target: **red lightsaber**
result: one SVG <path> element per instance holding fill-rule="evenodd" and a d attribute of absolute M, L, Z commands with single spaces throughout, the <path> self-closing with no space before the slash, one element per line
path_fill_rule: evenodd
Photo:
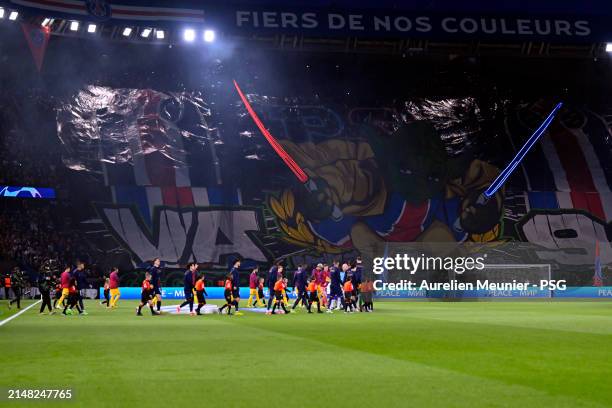
<path fill-rule="evenodd" d="M 264 136 L 275 151 L 281 158 L 294 174 L 303 185 L 308 182 L 309 178 L 308 176 L 276 140 L 265 127 L 263 123 L 258 116 L 235 80 L 233 82 L 238 93 L 241 99 L 245 105 L 251 117 Z"/>
<path fill-rule="evenodd" d="M 317 191 L 316 183 L 311 179 L 295 161 L 284 149 L 277 141 L 274 137 L 266 128 L 261 120 L 258 116 L 235 80 L 233 82 L 240 97 L 251 117 L 268 142 L 271 146 L 293 173 L 302 184 L 311 192 Z M 337 221 L 342 219 L 342 212 L 334 203 L 332 211 L 332 218 Z"/>

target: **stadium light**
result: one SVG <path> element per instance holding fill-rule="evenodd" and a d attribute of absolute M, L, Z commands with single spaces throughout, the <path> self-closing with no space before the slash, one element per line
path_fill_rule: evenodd
<path fill-rule="evenodd" d="M 79 28 L 79 22 L 77 21 L 72 21 L 70 24 L 70 30 L 73 31 L 77 31 Z"/>
<path fill-rule="evenodd" d="M 188 42 L 193 42 L 195 39 L 196 33 L 195 35 L 195 30 L 191 29 L 185 29 L 183 35 L 184 40 Z"/>
<path fill-rule="evenodd" d="M 606 52 L 610 52 L 608 53 L 612 52 L 612 43 L 606 43 L 606 49 L 605 47 Z"/>
<path fill-rule="evenodd" d="M 95 33 L 97 28 L 96 24 L 92 24 L 94 23 L 90 24 L 89 23 L 87 30 L 88 33 Z"/>
<path fill-rule="evenodd" d="M 122 33 L 122 34 L 124 37 L 128 37 L 130 36 L 132 32 L 132 28 L 130 27 L 125 27 Z"/>
<path fill-rule="evenodd" d="M 215 32 L 212 30 L 208 29 L 204 31 L 203 38 L 205 42 L 213 42 L 215 38 Z"/>
<path fill-rule="evenodd" d="M 41 24 L 44 27 L 49 26 L 53 21 L 53 19 L 49 18 L 44 18 Z"/>
<path fill-rule="evenodd" d="M 152 31 L 152 29 L 150 28 L 145 28 L 141 33 L 141 37 L 146 38 L 148 38 Z"/>
<path fill-rule="evenodd" d="M 18 18 L 18 12 L 16 11 L 11 11 L 9 15 L 9 20 L 14 21 Z"/>
<path fill-rule="evenodd" d="M 5 12 L 4 8 L 1 8 L 0 6 L 0 19 L 3 19 L 5 14 Z"/>
<path fill-rule="evenodd" d="M 156 30 L 156 38 L 160 40 L 164 39 L 165 37 L 165 32 L 162 30 Z"/>

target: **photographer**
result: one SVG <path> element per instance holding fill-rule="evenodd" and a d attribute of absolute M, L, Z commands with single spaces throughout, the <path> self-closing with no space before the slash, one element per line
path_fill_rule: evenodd
<path fill-rule="evenodd" d="M 48 307 L 49 309 L 49 314 L 54 314 L 51 302 L 51 290 L 55 287 L 55 283 L 53 278 L 51 274 L 46 272 L 39 275 L 38 287 L 41 294 L 42 303 L 39 314 L 44 314 L 45 308 Z"/>
<path fill-rule="evenodd" d="M 44 314 L 45 308 L 48 307 L 49 309 L 49 314 L 53 314 L 55 313 L 52 307 L 51 302 L 51 292 L 55 287 L 56 282 L 55 281 L 54 272 L 57 272 L 56 264 L 52 260 L 48 260 L 43 264 L 42 269 L 38 279 L 38 288 L 41 294 L 42 303 L 39 314 Z"/>
<path fill-rule="evenodd" d="M 12 271 L 10 278 L 11 285 L 15 298 L 9 302 L 9 308 L 14 303 L 16 303 L 18 309 L 21 309 L 20 302 L 21 302 L 22 292 L 25 285 L 25 281 L 22 270 L 21 272 L 18 267 L 14 267 Z"/>

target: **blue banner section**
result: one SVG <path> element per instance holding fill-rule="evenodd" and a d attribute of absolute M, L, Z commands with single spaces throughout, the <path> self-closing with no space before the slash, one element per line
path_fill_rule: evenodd
<path fill-rule="evenodd" d="M 166 288 L 162 288 L 162 298 L 169 300 L 184 300 L 184 289 L 181 287 L 168 287 Z M 121 299 L 133 300 L 133 299 L 141 299 L 141 288 L 137 287 L 120 287 Z M 224 288 L 220 287 L 207 287 L 206 290 L 208 294 L 207 299 L 224 299 Z M 249 296 L 249 288 L 240 288 L 240 298 L 246 300 Z M 267 298 L 269 292 L 267 288 L 264 288 L 264 294 Z M 100 297 L 103 298 L 103 288 L 100 288 Z"/>
<path fill-rule="evenodd" d="M 485 298 L 546 298 L 550 297 L 561 298 L 612 298 L 612 286 L 605 287 L 569 287 L 565 290 L 540 290 L 536 288 L 523 291 L 496 291 L 482 290 L 448 291 L 404 290 L 380 290 L 375 293 L 375 298 L 380 300 L 397 299 L 451 298 L 464 298 L 468 299 Z M 162 298 L 169 300 L 184 300 L 184 294 L 183 287 L 169 287 L 162 289 Z M 137 287 L 120 287 L 121 299 L 133 300 L 140 299 L 141 289 Z M 224 299 L 224 288 L 220 287 L 207 287 L 208 299 Z M 249 296 L 249 288 L 240 288 L 240 298 L 246 300 Z M 269 294 L 268 289 L 264 287 L 264 294 L 267 299 Z M 100 288 L 100 297 L 103 298 L 103 288 Z M 288 288 L 288 293 L 292 293 L 292 288 Z"/>
<path fill-rule="evenodd" d="M 52 188 L 37 187 L 17 186 L 0 186 L 0 197 L 13 198 L 33 198 L 52 199 L 56 198 L 55 190 Z"/>
<path fill-rule="evenodd" d="M 375 293 L 375 297 L 379 299 L 409 299 L 413 298 L 417 299 L 422 298 L 466 298 L 471 299 L 482 298 L 546 298 L 551 296 L 551 290 L 540 290 L 536 288 L 522 291 L 516 290 L 501 291 L 487 290 L 459 290 L 455 291 L 433 290 L 380 290 Z"/>
<path fill-rule="evenodd" d="M 569 287 L 564 291 L 555 291 L 554 297 L 561 298 L 612 298 L 612 286 L 604 286 L 600 287 Z"/>
<path fill-rule="evenodd" d="M 545 298 L 549 297 L 562 298 L 612 298 L 612 287 L 568 287 L 564 290 L 558 290 L 552 291 L 535 288 L 523 291 L 503 291 L 481 290 L 446 291 L 406 290 L 380 290 L 375 293 L 375 297 L 382 300 L 387 299 L 401 299 L 448 298 L 532 298 Z"/>

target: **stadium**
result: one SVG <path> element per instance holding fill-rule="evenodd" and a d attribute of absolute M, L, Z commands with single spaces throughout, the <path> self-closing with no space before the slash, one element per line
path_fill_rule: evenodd
<path fill-rule="evenodd" d="M 117 407 L 199 405 L 226 407 L 324 405 L 340 407 L 604 407 L 612 404 L 612 5 L 591 2 L 328 0 L 236 0 L 222 3 L 205 0 L 0 0 L 0 406 L 39 406 L 47 402 L 60 406 Z"/>

